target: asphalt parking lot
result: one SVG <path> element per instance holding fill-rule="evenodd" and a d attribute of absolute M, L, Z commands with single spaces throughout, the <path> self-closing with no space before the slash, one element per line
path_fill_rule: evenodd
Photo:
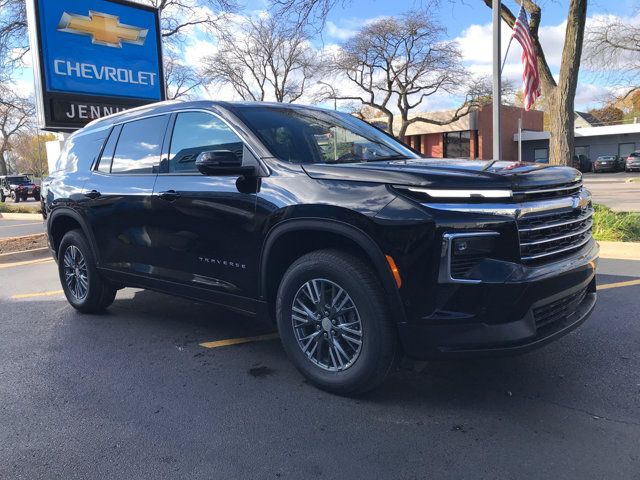
<path fill-rule="evenodd" d="M 617 172 L 613 173 L 583 173 L 584 183 L 591 193 L 595 203 L 603 204 L 611 208 L 615 211 L 640 211 L 640 172 Z"/>
<path fill-rule="evenodd" d="M 46 230 L 42 220 L 18 220 L 0 219 L 0 239 L 19 236 L 23 236 L 42 233 Z"/>
<path fill-rule="evenodd" d="M 46 260 L 13 267 L 0 266 L 0 478 L 128 479 L 191 478 L 223 479 L 312 478 L 422 479 L 431 478 L 640 478 L 640 262 L 603 260 L 598 281 L 602 288 L 594 315 L 580 329 L 541 350 L 516 358 L 402 365 L 380 389 L 361 398 L 341 398 L 309 386 L 286 359 L 269 323 L 206 305 L 139 290 L 123 289 L 108 313 L 92 316 L 79 314 L 69 307 L 61 294 L 54 262 Z"/>

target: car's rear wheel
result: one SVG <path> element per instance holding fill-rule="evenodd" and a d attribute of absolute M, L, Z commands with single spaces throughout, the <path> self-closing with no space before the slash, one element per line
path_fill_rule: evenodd
<path fill-rule="evenodd" d="M 393 364 L 397 347 L 397 332 L 389 314 L 384 292 L 377 276 L 371 267 L 360 258 L 337 250 L 322 250 L 305 255 L 292 264 L 283 277 L 278 294 L 276 309 L 279 332 L 287 355 L 304 376 L 320 388 L 340 394 L 356 394 L 370 390 L 382 382 Z"/>
<path fill-rule="evenodd" d="M 14 190 L 12 193 L 11 191 L 11 197 L 14 203 L 19 203 L 20 199 L 21 198 L 17 195 L 16 194 Z"/>
<path fill-rule="evenodd" d="M 65 234 L 60 244 L 58 255 L 58 265 L 60 280 L 67 300 L 76 309 L 84 313 L 95 313 L 103 310 L 113 303 L 117 290 L 98 273 L 96 266 L 95 259 L 84 235 L 80 230 L 72 230 Z"/>

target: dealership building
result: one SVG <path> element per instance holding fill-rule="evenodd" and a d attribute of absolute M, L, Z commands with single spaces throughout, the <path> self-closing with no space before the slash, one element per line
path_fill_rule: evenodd
<path fill-rule="evenodd" d="M 492 159 L 492 107 L 488 104 L 454 122 L 442 125 L 417 121 L 408 127 L 405 139 L 407 144 L 427 157 L 434 158 L 463 158 L 483 160 Z M 640 123 L 602 126 L 588 113 L 575 112 L 575 155 L 585 155 L 589 158 L 594 159 L 601 155 L 619 155 L 623 157 L 640 148 Z M 501 106 L 502 128 L 501 136 L 503 160 L 518 160 L 518 119 L 522 118 L 522 161 L 549 161 L 549 132 L 544 131 L 544 112 L 532 110 L 528 112 L 521 108 L 509 106 Z M 444 123 L 455 115 L 455 110 L 422 113 L 418 115 Z M 387 127 L 383 118 L 376 118 L 371 122 L 382 128 Z M 399 131 L 399 120 L 394 121 L 394 132 Z"/>
<path fill-rule="evenodd" d="M 592 160 L 602 155 L 617 155 L 624 157 L 640 148 L 640 123 L 633 123 L 629 124 L 575 128 L 575 155 L 585 155 Z M 545 161 L 549 159 L 549 132 L 539 131 L 522 131 L 522 155 L 524 161 Z M 517 133 L 512 136 L 513 143 L 517 144 L 518 137 Z"/>

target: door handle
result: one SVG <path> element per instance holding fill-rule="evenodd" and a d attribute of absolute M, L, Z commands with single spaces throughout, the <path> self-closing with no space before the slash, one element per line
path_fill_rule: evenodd
<path fill-rule="evenodd" d="M 89 198 L 91 199 L 95 199 L 101 196 L 101 194 L 99 191 L 95 190 L 91 190 L 91 191 L 85 193 L 84 195 Z"/>
<path fill-rule="evenodd" d="M 180 194 L 174 190 L 167 190 L 169 191 L 160 192 L 158 195 L 159 198 L 166 201 L 174 201 L 180 197 Z"/>

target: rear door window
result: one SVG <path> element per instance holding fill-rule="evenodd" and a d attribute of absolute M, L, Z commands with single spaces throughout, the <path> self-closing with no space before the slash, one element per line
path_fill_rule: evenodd
<path fill-rule="evenodd" d="M 163 140 L 168 120 L 168 115 L 163 115 L 129 122 L 123 125 L 119 136 L 112 163 L 111 174 L 148 174 L 157 173 L 160 161 Z"/>

